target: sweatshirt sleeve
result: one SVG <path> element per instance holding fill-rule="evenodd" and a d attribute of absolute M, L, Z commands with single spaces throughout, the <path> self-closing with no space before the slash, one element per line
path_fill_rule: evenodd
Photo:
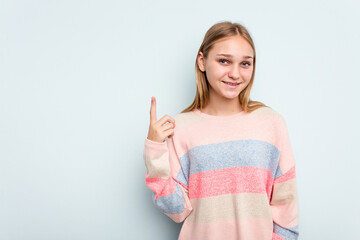
<path fill-rule="evenodd" d="M 286 124 L 283 116 L 279 115 L 277 129 L 278 136 L 277 140 L 280 153 L 279 158 L 279 164 L 278 164 L 272 188 L 272 192 L 270 202 L 271 211 L 273 219 L 273 240 L 289 240 L 298 239 L 299 233 L 298 219 L 299 215 L 299 206 L 297 190 L 296 178 L 295 161 L 289 137 Z"/>
<path fill-rule="evenodd" d="M 174 136 L 161 143 L 150 140 L 146 137 L 145 142 L 145 146 L 143 155 L 147 171 L 145 175 L 145 183 L 152 192 L 152 198 L 153 202 L 158 209 L 174 221 L 179 223 L 185 220 L 192 210 L 192 207 L 188 195 L 188 184 L 189 168 L 187 159 L 185 159 L 186 155 L 181 159 L 183 163 L 182 164 L 176 151 L 174 143 Z"/>

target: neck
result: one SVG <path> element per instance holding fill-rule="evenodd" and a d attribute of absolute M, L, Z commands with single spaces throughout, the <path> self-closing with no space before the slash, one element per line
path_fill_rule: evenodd
<path fill-rule="evenodd" d="M 228 99 L 221 96 L 216 95 L 212 95 L 209 99 L 209 103 L 204 107 L 202 111 L 207 114 L 212 115 L 219 116 L 223 116 L 235 114 L 240 112 L 243 110 L 238 99 L 238 97 L 236 97 L 232 99 Z"/>

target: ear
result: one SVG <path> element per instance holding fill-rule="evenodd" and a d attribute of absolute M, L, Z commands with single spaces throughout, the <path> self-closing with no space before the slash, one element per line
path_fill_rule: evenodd
<path fill-rule="evenodd" d="M 205 59 L 202 52 L 200 51 L 197 57 L 197 63 L 199 68 L 203 73 L 206 69 L 205 68 Z"/>

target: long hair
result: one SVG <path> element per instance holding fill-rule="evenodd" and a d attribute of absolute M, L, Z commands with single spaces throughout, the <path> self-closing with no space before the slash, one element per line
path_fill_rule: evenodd
<path fill-rule="evenodd" d="M 227 21 L 222 21 L 224 22 L 219 22 L 213 25 L 206 33 L 195 60 L 195 72 L 197 89 L 195 98 L 192 104 L 181 112 L 182 113 L 191 111 L 199 107 L 201 111 L 208 103 L 209 99 L 209 84 L 207 79 L 205 73 L 200 70 L 197 62 L 197 58 L 201 50 L 205 59 L 207 57 L 209 52 L 217 41 L 223 38 L 233 36 L 240 35 L 246 39 L 251 46 L 253 50 L 254 54 L 253 63 L 253 72 L 250 80 L 246 88 L 242 90 L 238 97 L 240 104 L 242 108 L 245 112 L 251 112 L 261 107 L 268 107 L 268 106 L 258 101 L 254 101 L 250 100 L 250 94 L 254 80 L 256 63 L 256 55 L 254 43 L 247 29 L 242 25 L 238 23 L 234 23 Z"/>

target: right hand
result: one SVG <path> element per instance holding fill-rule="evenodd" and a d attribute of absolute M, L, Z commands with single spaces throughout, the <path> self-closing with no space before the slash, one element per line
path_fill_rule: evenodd
<path fill-rule="evenodd" d="M 156 101 L 155 97 L 152 97 L 151 99 L 150 118 L 150 122 L 148 136 L 147 138 L 152 141 L 160 142 L 161 143 L 165 141 L 166 137 L 171 137 L 174 135 L 175 121 L 173 118 L 167 115 L 164 115 L 161 119 L 157 120 L 156 111 Z M 164 124 L 168 122 L 170 123 L 166 124 Z"/>

